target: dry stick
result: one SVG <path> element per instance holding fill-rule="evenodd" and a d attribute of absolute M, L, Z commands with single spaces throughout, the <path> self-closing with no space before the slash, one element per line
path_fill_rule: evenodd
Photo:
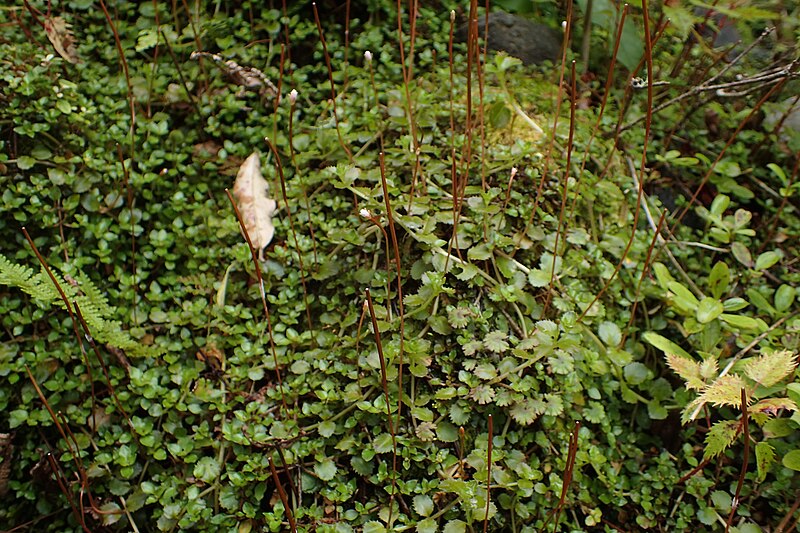
<path fill-rule="evenodd" d="M 458 448 L 459 458 L 459 467 L 460 475 L 462 480 L 466 481 L 466 473 L 464 467 L 464 460 L 465 438 L 465 431 L 462 425 L 459 428 L 459 442 L 460 444 Z"/>
<path fill-rule="evenodd" d="M 387 420 L 392 441 L 393 451 L 392 465 L 391 488 L 387 525 L 391 528 L 391 520 L 393 503 L 395 495 L 396 487 L 397 455 L 397 447 L 395 430 L 391 414 L 391 408 L 388 391 L 387 368 L 377 321 L 369 288 L 365 288 L 366 299 L 374 332 L 381 370 L 381 382 L 385 398 L 387 413 Z M 398 413 L 401 402 L 402 401 L 398 401 Z"/>
<path fill-rule="evenodd" d="M 749 416 L 747 404 L 747 395 L 746 390 L 742 387 L 741 392 L 742 420 L 742 430 L 744 437 L 744 447 L 742 468 L 740 474 L 732 501 L 730 514 L 726 523 L 726 533 L 728 533 L 737 509 L 740 503 L 739 499 L 745 476 L 748 468 L 750 439 L 749 430 Z"/>
<path fill-rule="evenodd" d="M 571 73 L 572 79 L 571 88 L 572 98 L 570 104 L 570 118 L 566 161 L 563 178 L 563 188 L 558 225 L 556 231 L 552 255 L 552 262 L 550 276 L 549 287 L 543 307 L 542 312 L 542 317 L 546 314 L 549 307 L 554 290 L 555 274 L 557 259 L 559 256 L 559 242 L 562 231 L 566 234 L 565 220 L 566 208 L 571 164 L 575 122 L 575 112 L 577 103 L 576 82 L 576 63 L 573 59 L 571 66 Z"/>
<path fill-rule="evenodd" d="M 273 334 L 271 319 L 266 299 L 264 284 L 260 263 L 257 254 L 238 208 L 228 188 L 224 189 L 234 210 L 236 217 L 251 253 L 259 285 L 261 299 L 267 322 L 269 339 L 272 354 L 275 367 L 276 377 L 278 382 L 284 414 L 288 417 L 289 414 L 282 385 L 282 381 Z"/>
<path fill-rule="evenodd" d="M 49 464 L 60 490 L 64 494 L 73 513 L 79 523 L 81 524 L 84 531 L 89 531 L 85 524 L 82 511 L 78 509 L 74 502 L 72 493 L 67 487 L 65 483 L 65 477 L 60 466 L 54 457 L 52 452 L 48 451 L 46 455 Z M 13 529 L 9 531 L 14 531 Z"/>
<path fill-rule="evenodd" d="M 308 299 L 308 294 L 305 276 L 305 272 L 301 249 L 299 243 L 293 221 L 291 206 L 289 205 L 285 182 L 285 177 L 280 157 L 275 147 L 267 137 L 265 141 L 273 154 L 280 179 L 281 188 L 284 201 L 286 206 L 288 219 L 291 231 L 294 239 L 299 261 L 301 281 L 303 288 L 303 296 L 309 330 L 309 332 L 313 332 L 313 327 Z M 315 342 L 312 334 L 312 343 Z"/>
<path fill-rule="evenodd" d="M 589 156 L 589 152 L 594 139 L 597 133 L 600 129 L 601 121 L 605 110 L 612 85 L 614 72 L 621 40 L 622 32 L 629 9 L 629 4 L 626 3 L 623 8 L 617 30 L 613 52 L 606 79 L 603 97 L 597 119 L 594 126 L 591 131 L 589 140 L 584 151 L 581 167 L 577 177 L 576 192 L 570 210 L 570 218 L 573 217 L 584 173 Z"/>
<path fill-rule="evenodd" d="M 398 40 L 401 67 L 404 83 L 404 90 L 406 98 L 406 112 L 409 123 L 409 128 L 415 155 L 415 162 L 414 169 L 412 173 L 412 181 L 411 190 L 409 196 L 409 202 L 413 200 L 418 173 L 421 163 L 421 157 L 420 144 L 418 138 L 410 92 L 410 84 L 413 73 L 413 67 L 406 65 L 405 47 L 403 41 L 401 0 L 397 0 L 397 18 Z M 409 57 L 411 63 L 413 66 L 413 53 L 416 13 L 415 0 L 411 0 L 411 7 L 412 13 L 409 14 L 411 30 L 411 35 Z"/>
<path fill-rule="evenodd" d="M 287 474 L 287 478 L 289 483 L 290 490 L 293 498 L 298 502 L 302 496 L 298 486 L 296 487 L 289 472 L 289 468 L 281 448 L 279 445 L 275 447 L 284 470 Z"/>
<path fill-rule="evenodd" d="M 718 73 L 706 81 L 675 97 L 659 105 L 652 110 L 654 114 L 685 99 L 704 92 L 722 92 L 721 96 L 725 96 L 724 92 L 730 88 L 762 83 L 773 82 L 792 75 L 792 70 L 797 63 L 797 59 L 786 65 L 768 70 L 752 76 L 725 83 L 713 84 L 719 78 L 774 29 L 775 28 L 767 28 L 758 39 L 751 44 L 747 49 L 728 64 Z M 622 132 L 632 127 L 643 119 L 640 117 L 621 127 Z"/>
<path fill-rule="evenodd" d="M 493 418 L 492 414 L 488 414 L 488 431 L 487 454 L 487 479 L 485 515 L 483 528 L 483 532 L 486 533 L 488 529 L 489 514 L 490 506 L 490 499 L 492 464 L 493 429 Z"/>
<path fill-rule="evenodd" d="M 768 225 L 769 229 L 768 237 L 764 240 L 759 252 L 761 252 L 768 242 L 772 242 L 773 237 L 778 228 L 778 223 L 781 219 L 782 213 L 788 203 L 791 193 L 784 195 L 783 196 L 781 203 L 776 211 L 776 213 Z M 800 157 L 795 157 L 795 161 L 792 173 L 787 183 L 784 187 L 786 191 L 791 191 L 800 169 Z"/>
<path fill-rule="evenodd" d="M 137 269 L 136 264 L 136 244 L 135 233 L 134 202 L 135 196 L 132 184 L 131 185 L 129 172 L 125 164 L 124 159 L 120 145 L 117 144 L 118 157 L 123 171 L 123 186 L 126 190 L 127 194 L 127 201 L 129 212 L 131 228 L 130 232 L 131 242 L 131 267 L 133 295 L 133 302 L 132 315 L 134 324 L 139 324 L 136 313 L 138 297 Z"/>
<path fill-rule="evenodd" d="M 774 93 L 781 89 L 786 82 L 788 78 L 783 78 L 772 86 L 768 92 L 762 97 L 744 119 L 739 124 L 736 129 L 731 135 L 725 145 L 709 168 L 689 201 L 680 214 L 675 220 L 675 224 L 670 229 L 671 234 L 677 228 L 683 218 L 695 202 L 703 188 L 710 178 L 716 166 L 723 158 L 727 150 L 733 143 L 746 124 L 750 119 Z"/>
<path fill-rule="evenodd" d="M 79 462 L 79 450 L 73 450 L 62 425 L 40 388 L 27 364 L 24 364 L 25 368 L 31 382 L 62 437 L 69 450 L 78 469 L 82 469 L 82 465 Z M 63 486 L 62 490 L 67 498 L 71 508 L 76 515 L 76 519 L 87 533 L 91 533 L 85 523 L 82 502 L 81 503 L 81 511 L 78 511 L 67 488 Z M 54 457 L 51 461 L 51 468 L 55 461 Z M 59 469 L 53 467 L 53 472 L 57 472 Z M 64 485 L 59 481 L 59 486 Z"/>
<path fill-rule="evenodd" d="M 289 138 L 290 158 L 295 172 L 295 176 L 302 176 L 297 162 L 293 145 L 293 119 L 297 97 L 297 93 L 294 89 L 289 95 L 290 106 L 289 121 Z M 299 177 L 301 189 L 303 196 L 308 218 L 308 224 L 310 236 L 312 240 L 312 245 L 315 270 L 318 270 L 319 266 L 317 252 L 317 246 L 315 238 L 312 216 L 308 195 L 304 184 L 302 178 Z"/>
<path fill-rule="evenodd" d="M 787 526 L 792 518 L 794 514 L 800 507 L 800 494 L 795 501 L 792 506 L 784 517 L 775 529 L 774 533 L 783 533 L 784 531 L 788 531 Z"/>
<path fill-rule="evenodd" d="M 619 273 L 635 239 L 638 222 L 642 207 L 642 202 L 646 169 L 648 143 L 651 130 L 652 118 L 653 84 L 652 53 L 652 47 L 647 0 L 643 0 L 643 20 L 645 48 L 645 60 L 647 71 L 647 111 L 645 121 L 645 127 L 640 166 L 641 177 L 638 181 L 638 188 L 633 220 L 631 226 L 631 235 L 613 273 L 606 282 L 601 290 L 585 309 L 578 319 L 579 323 L 587 315 L 594 305 L 602 296 Z"/>
<path fill-rule="evenodd" d="M 352 153 L 344 141 L 341 132 L 337 110 L 336 99 L 337 99 L 335 86 L 332 74 L 331 60 L 328 51 L 316 4 L 316 2 L 312 2 L 312 6 L 319 35 L 323 48 L 323 55 L 327 66 L 329 82 L 331 89 L 331 99 L 335 126 L 340 145 L 348 156 L 348 160 L 352 163 L 353 159 Z"/>
<path fill-rule="evenodd" d="M 453 187 L 454 220 L 452 236 L 448 243 L 447 254 L 448 260 L 456 240 L 465 191 L 468 181 L 470 163 L 472 156 L 472 73 L 473 57 L 476 53 L 477 41 L 477 0 L 471 0 L 468 24 L 467 41 L 466 115 L 465 140 L 466 149 L 462 153 L 460 162 L 462 166 L 461 177 L 456 177 L 455 168 L 451 172 L 454 180 Z M 451 95 L 453 86 L 452 77 L 452 26 L 456 12 L 451 11 L 451 42 L 450 51 L 451 73 Z M 455 144 L 455 131 L 451 112 L 451 127 L 453 138 Z M 451 108 L 453 104 L 451 96 Z"/>
<path fill-rule="evenodd" d="M 163 37 L 167 50 L 178 74 L 178 76 L 185 93 L 196 113 L 198 118 L 203 117 L 195 95 L 191 92 L 179 62 L 169 41 L 163 31 L 159 29 L 157 34 Z M 203 130 L 199 120 L 198 123 L 198 133 L 202 134 Z"/>
<path fill-rule="evenodd" d="M 385 172 L 385 167 L 384 154 L 382 151 L 379 155 L 381 180 L 387 219 L 389 223 L 390 233 L 394 250 L 394 254 L 397 282 L 398 301 L 400 324 L 399 359 L 398 372 L 398 388 L 399 392 L 397 422 L 397 428 L 399 429 L 401 420 L 403 397 L 403 378 L 405 318 L 402 285 L 402 277 L 399 248 L 388 190 Z"/>
<path fill-rule="evenodd" d="M 481 177 L 482 191 L 486 192 L 487 188 L 486 179 L 486 153 L 487 149 L 484 107 L 485 90 L 484 83 L 484 70 L 488 53 L 489 35 L 489 0 L 485 0 L 485 5 L 484 28 L 484 45 L 482 50 L 478 46 L 477 68 L 476 72 L 478 80 L 479 98 L 478 116 L 481 147 Z M 484 218 L 484 235 L 488 240 L 488 226 Z"/>
<path fill-rule="evenodd" d="M 289 64 L 291 67 L 291 57 L 290 40 L 289 25 L 282 20 L 282 24 L 284 28 L 284 38 L 286 49 L 286 56 Z M 283 19 L 286 19 L 288 22 L 288 14 L 286 0 L 282 0 L 282 11 Z"/>
<path fill-rule="evenodd" d="M 73 302 L 75 311 L 84 332 L 85 337 L 94 351 L 105 377 L 108 388 L 118 408 L 122 414 L 131 430 L 135 439 L 138 435 L 127 412 L 122 405 L 111 382 L 110 376 L 106 365 L 102 357 L 99 349 L 82 314 L 78 302 Z M 80 343 L 81 349 L 83 351 L 82 343 Z"/>
<path fill-rule="evenodd" d="M 119 34 L 113 22 L 104 0 L 100 0 L 100 6 L 113 33 L 117 52 L 121 62 L 126 82 L 130 118 L 131 122 L 129 131 L 130 137 L 130 155 L 131 161 L 135 161 L 135 135 L 136 117 L 133 90 L 128 64 L 123 50 Z M 133 265 L 132 280 L 132 284 L 134 288 L 134 321 L 136 321 L 136 300 L 138 292 L 137 286 L 135 260 L 135 242 L 132 241 L 132 261 Z M 132 205 L 132 190 L 129 188 L 129 205 Z M 133 234 L 134 221 L 131 217 L 132 233 Z M 124 170 L 127 182 L 128 170 Z"/>
<path fill-rule="evenodd" d="M 561 512 L 565 504 L 568 490 L 572 480 L 576 458 L 578 443 L 578 439 L 580 427 L 580 421 L 576 421 L 570 440 L 567 461 L 565 468 L 564 477 L 562 481 L 562 488 L 558 504 L 551 516 L 555 513 L 554 527 L 553 531 L 555 532 L 559 522 Z"/>
<path fill-rule="evenodd" d="M 122 46 L 119 34 L 113 22 L 104 0 L 100 0 L 100 6 L 113 33 L 116 47 L 124 72 L 128 94 L 129 110 L 131 121 L 129 132 L 130 134 L 130 158 L 135 161 L 135 124 L 136 120 L 133 88 L 130 76 L 128 65 Z"/>
<path fill-rule="evenodd" d="M 457 252 L 462 260 L 458 243 L 457 229 L 460 212 L 460 204 L 458 200 L 458 192 L 459 188 L 457 182 L 455 136 L 456 138 L 455 122 L 454 99 L 454 76 L 453 53 L 455 11 L 451 9 L 450 16 L 450 24 L 448 48 L 449 58 L 449 78 L 450 82 L 449 89 L 450 104 L 449 108 L 450 114 L 450 145 L 451 159 L 450 163 L 452 192 L 453 214 L 453 225 L 454 229 L 447 255 L 445 261 L 444 271 L 447 272 L 452 247 L 455 246 Z"/>
<path fill-rule="evenodd" d="M 341 91 L 343 105 L 346 105 L 346 90 L 347 92 L 349 77 L 348 79 L 349 63 L 348 58 L 350 30 L 350 18 L 351 0 L 346 0 L 345 15 L 345 36 L 344 51 L 343 82 L 342 93 Z"/>
<path fill-rule="evenodd" d="M 648 275 L 652 261 L 654 248 L 659 239 L 663 225 L 666 219 L 667 211 L 665 208 L 661 213 L 653 238 L 648 248 L 642 272 L 638 282 L 631 310 L 631 314 L 620 345 L 624 346 L 625 341 L 635 318 L 638 304 L 638 299 L 641 292 L 641 287 L 645 279 Z"/>
<path fill-rule="evenodd" d="M 145 113 L 148 119 L 152 119 L 152 105 L 153 89 L 156 77 L 157 68 L 159 64 L 159 48 L 158 35 L 163 36 L 162 32 L 159 29 L 157 36 L 156 44 L 154 48 L 153 55 L 148 83 L 148 91 L 146 108 Z M 152 0 L 152 4 L 154 16 L 155 28 L 161 28 L 160 16 L 158 6 L 158 0 Z"/>
<path fill-rule="evenodd" d="M 606 164 L 599 174 L 598 179 L 602 180 L 609 170 L 613 161 L 613 157 L 620 143 L 619 142 L 622 129 L 623 120 L 629 104 L 632 98 L 632 87 L 630 82 L 626 87 L 621 105 L 619 106 L 619 110 L 615 132 Z M 664 33 L 669 23 L 669 19 L 659 24 L 656 34 L 653 39 L 651 47 L 656 44 Z M 643 55 L 636 67 L 631 71 L 630 80 L 637 74 L 644 64 L 646 57 Z"/>
<path fill-rule="evenodd" d="M 21 229 L 24 235 L 40 263 L 45 270 L 60 296 L 64 304 L 72 322 L 73 332 L 81 347 L 82 353 L 87 370 L 87 374 L 90 382 L 92 399 L 92 412 L 93 422 L 96 422 L 96 395 L 92 370 L 88 356 L 82 348 L 81 339 L 78 329 L 77 321 L 72 307 L 67 297 L 43 256 L 41 254 L 24 226 Z M 96 423 L 92 425 L 92 435 L 95 434 Z"/>
<path fill-rule="evenodd" d="M 522 234 L 527 234 L 529 228 L 532 223 L 534 218 L 543 194 L 544 182 L 548 174 L 549 168 L 552 161 L 552 153 L 555 143 L 555 138 L 563 97 L 563 90 L 564 74 L 566 66 L 566 58 L 570 38 L 571 30 L 573 6 L 573 1 L 569 0 L 567 9 L 566 26 L 562 43 L 562 54 L 555 111 L 553 124 L 549 142 L 546 149 L 545 163 L 537 189 L 534 204 Z"/>
<path fill-rule="evenodd" d="M 269 457 L 269 464 L 272 477 L 277 489 L 279 497 L 284 507 L 290 526 L 290 530 L 294 533 L 297 531 L 293 514 L 289 506 L 287 495 L 280 480 L 276 469 L 273 462 L 272 457 Z"/>
<path fill-rule="evenodd" d="M 281 43 L 280 49 L 279 70 L 278 82 L 275 93 L 275 99 L 273 103 L 273 127 L 272 138 L 277 140 L 278 130 L 279 108 L 280 107 L 283 82 L 286 49 L 284 43 Z"/>

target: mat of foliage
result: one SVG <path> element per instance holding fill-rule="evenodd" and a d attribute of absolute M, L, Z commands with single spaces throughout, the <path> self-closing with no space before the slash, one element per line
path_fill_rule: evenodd
<path fill-rule="evenodd" d="M 487 60 L 480 105 L 477 76 L 472 75 L 473 122 L 487 125 L 468 132 L 466 49 L 458 44 L 450 78 L 448 8 L 421 7 L 409 86 L 404 85 L 393 5 L 352 13 L 346 49 L 340 9 L 321 14 L 337 99 L 334 109 L 326 60 L 310 5 L 299 3 L 284 15 L 257 2 L 226 11 L 220 4 L 108 2 L 108 19 L 97 2 L 73 1 L 0 11 L 0 233 L 0 318 L 4 329 L 0 352 L 0 526 L 33 531 L 288 531 L 290 516 L 301 531 L 470 531 L 489 530 L 719 530 L 728 519 L 743 459 L 740 389 L 769 406 L 753 413 L 747 435 L 751 451 L 734 525 L 753 532 L 784 517 L 798 490 L 798 418 L 792 414 L 800 389 L 793 376 L 800 324 L 796 318 L 797 188 L 792 185 L 789 153 L 776 151 L 767 164 L 747 170 L 757 181 L 734 180 L 763 131 L 737 140 L 716 179 L 719 196 L 700 210 L 700 231 L 679 227 L 669 247 L 653 233 L 661 208 L 656 198 L 637 209 L 643 129 L 627 131 L 628 153 L 614 154 L 608 136 L 593 137 L 597 108 L 578 113 L 568 174 L 568 102 L 547 162 L 557 92 L 557 71 L 528 69 L 503 55 Z M 243 160 L 256 151 L 277 206 L 274 237 L 260 262 L 269 317 L 265 316 L 256 269 L 227 195 Z M 702 160 L 671 153 L 647 159 L 699 181 Z M 263 71 L 282 94 L 237 76 L 226 61 Z M 20 230 L 24 226 L 60 284 L 70 311 Z M 695 149 L 711 161 L 725 142 L 698 136 Z M 722 127 L 736 128 L 742 111 L 719 109 Z M 379 351 L 364 293 L 369 287 L 381 342 Z M 489 416 L 492 420 L 491 487 L 487 504 Z M 567 461 L 575 422 L 580 422 L 574 464 Z M 612 131 L 617 112 L 610 103 L 602 126 Z M 409 54 L 408 18 L 404 15 L 403 45 Z M 632 111 L 641 113 L 646 99 L 637 94 Z M 79 309 L 95 345 L 74 317 Z M 661 115 L 667 132 L 678 115 Z M 760 194 L 757 180 L 779 197 Z M 701 129 L 701 115 L 685 119 Z M 286 176 L 281 184 L 275 152 Z M 659 153 L 658 132 L 649 149 Z"/>

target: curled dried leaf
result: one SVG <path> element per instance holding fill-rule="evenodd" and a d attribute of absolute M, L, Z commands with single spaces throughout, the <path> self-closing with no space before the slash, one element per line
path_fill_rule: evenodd
<path fill-rule="evenodd" d="M 254 248 L 259 251 L 259 259 L 263 260 L 263 250 L 272 240 L 274 233 L 272 218 L 277 206 L 275 201 L 268 196 L 268 182 L 262 177 L 259 154 L 255 151 L 244 162 L 240 167 L 233 188 L 233 195 L 237 202 L 241 217 Z"/>
<path fill-rule="evenodd" d="M 74 36 L 70 29 L 71 25 L 66 22 L 62 17 L 49 17 L 45 19 L 44 26 L 45 31 L 48 38 L 60 56 L 70 63 L 75 64 L 79 62 Z"/>

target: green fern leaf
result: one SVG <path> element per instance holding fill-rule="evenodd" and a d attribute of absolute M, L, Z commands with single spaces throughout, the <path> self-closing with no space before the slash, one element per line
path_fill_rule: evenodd
<path fill-rule="evenodd" d="M 717 456 L 726 450 L 736 439 L 738 435 L 739 422 L 734 420 L 718 422 L 712 426 L 707 435 L 705 441 L 704 460 L 708 460 Z"/>

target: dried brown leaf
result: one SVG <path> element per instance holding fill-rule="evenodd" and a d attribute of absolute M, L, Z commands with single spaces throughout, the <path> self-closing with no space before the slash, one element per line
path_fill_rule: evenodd
<path fill-rule="evenodd" d="M 798 411 L 798 408 L 794 401 L 788 398 L 766 398 L 749 407 L 750 413 L 758 412 L 767 414 L 769 416 L 775 416 L 782 410 Z"/>
<path fill-rule="evenodd" d="M 277 206 L 276 202 L 268 196 L 268 183 L 263 177 L 261 171 L 259 153 L 253 152 L 240 167 L 233 188 L 233 194 L 237 201 L 239 210 L 246 229 L 254 248 L 259 251 L 259 258 L 263 261 L 263 250 L 272 240 L 274 233 L 272 218 Z"/>
<path fill-rule="evenodd" d="M 49 17 L 45 19 L 44 26 L 48 38 L 60 56 L 69 62 L 75 64 L 79 62 L 74 36 L 70 29 L 71 25 L 66 22 L 62 17 Z"/>

